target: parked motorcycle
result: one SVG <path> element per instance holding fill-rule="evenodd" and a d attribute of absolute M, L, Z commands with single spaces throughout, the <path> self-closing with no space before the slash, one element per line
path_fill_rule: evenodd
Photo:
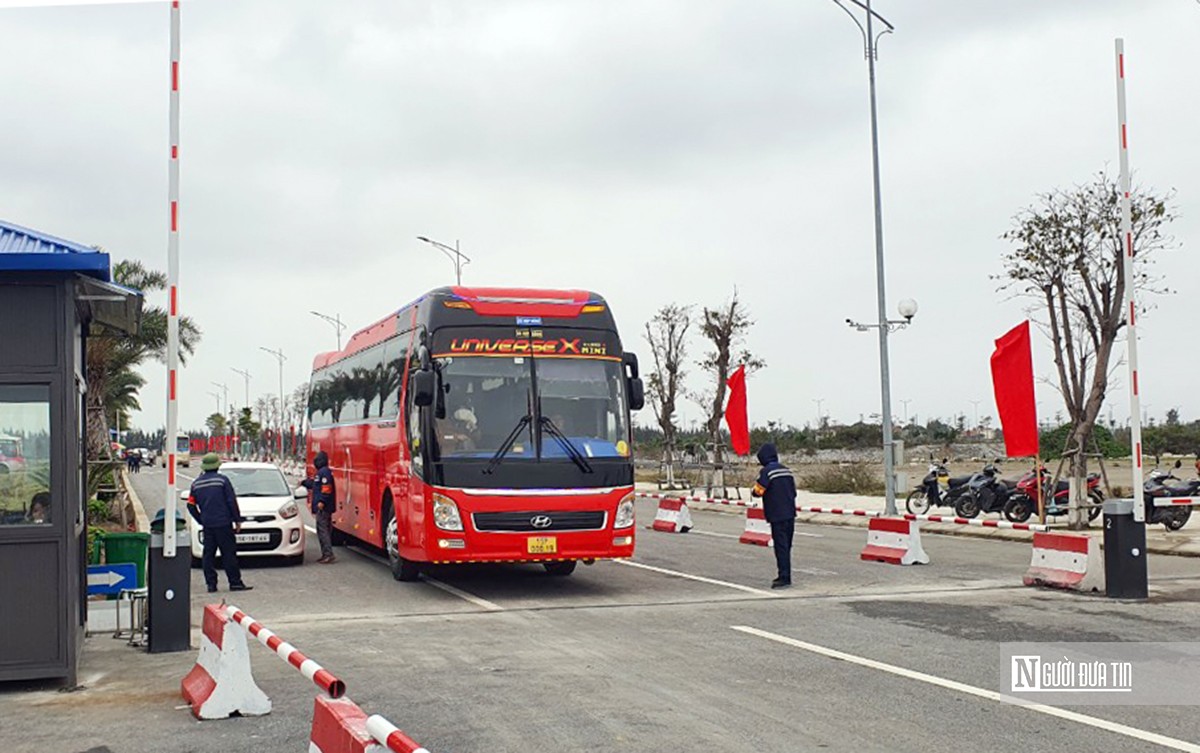
<path fill-rule="evenodd" d="M 1164 497 L 1200 497 L 1200 479 L 1185 481 L 1177 478 L 1170 472 L 1154 469 L 1144 483 L 1145 520 L 1147 524 L 1162 524 L 1168 531 L 1177 531 L 1184 527 L 1190 518 L 1192 510 L 1190 506 L 1178 505 L 1167 507 L 1154 507 L 1154 499 Z M 1177 469 L 1182 465 L 1178 459 L 1173 466 Z"/>
<path fill-rule="evenodd" d="M 971 519 L 982 513 L 1002 513 L 1010 497 L 1011 489 L 1005 481 L 999 478 L 998 460 L 989 463 L 980 471 L 973 475 L 967 485 L 967 491 L 958 497 L 955 504 L 956 514 L 960 517 Z"/>
<path fill-rule="evenodd" d="M 1011 522 L 1023 523 L 1038 512 L 1037 493 L 1037 470 L 1030 470 L 1017 481 L 1015 489 L 1004 506 L 1004 517 Z M 1052 480 L 1050 472 L 1044 466 L 1041 470 L 1041 485 L 1046 514 L 1049 518 L 1068 514 L 1070 487 L 1068 480 L 1060 480 L 1051 490 Z M 1104 499 L 1103 493 L 1100 489 L 1100 474 L 1092 473 L 1087 476 L 1087 494 L 1089 503 L 1086 509 L 1089 522 L 1099 517 Z"/>
<path fill-rule="evenodd" d="M 946 465 L 947 459 L 943 458 L 940 463 L 935 461 L 931 455 L 927 474 L 922 481 L 908 496 L 905 505 L 908 512 L 915 515 L 924 515 L 936 506 L 954 507 L 956 500 L 967 491 L 967 485 L 972 477 L 971 475 L 951 477 Z"/>

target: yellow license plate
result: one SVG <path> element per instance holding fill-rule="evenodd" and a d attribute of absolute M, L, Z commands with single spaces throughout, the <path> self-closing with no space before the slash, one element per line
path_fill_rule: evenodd
<path fill-rule="evenodd" d="M 549 535 L 544 537 L 531 537 L 527 539 L 527 553 L 532 554 L 550 554 L 557 553 L 557 538 Z"/>

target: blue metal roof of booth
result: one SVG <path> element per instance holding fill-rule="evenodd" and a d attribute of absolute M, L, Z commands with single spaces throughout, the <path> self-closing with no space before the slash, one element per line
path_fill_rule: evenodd
<path fill-rule="evenodd" d="M 104 281 L 110 281 L 110 259 L 108 254 L 99 250 L 0 220 L 0 272 L 11 271 L 38 272 L 74 272 Z"/>

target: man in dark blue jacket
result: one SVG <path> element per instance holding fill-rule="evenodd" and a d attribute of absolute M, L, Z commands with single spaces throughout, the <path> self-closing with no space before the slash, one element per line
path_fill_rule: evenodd
<path fill-rule="evenodd" d="M 763 467 L 752 491 L 752 496 L 762 498 L 764 515 L 771 528 L 773 545 L 777 562 L 778 576 L 772 583 L 772 588 L 785 588 L 791 586 L 791 552 L 796 514 L 795 502 L 796 488 L 792 471 L 779 462 L 776 447 L 771 443 L 766 443 L 758 450 L 757 457 Z"/>
<path fill-rule="evenodd" d="M 221 459 L 214 453 L 207 453 L 202 460 L 202 473 L 191 485 L 188 503 L 189 514 L 203 527 L 203 548 L 202 565 L 208 592 L 217 592 L 216 553 L 219 549 L 231 591 L 245 591 L 252 589 L 242 581 L 236 550 L 236 532 L 240 531 L 242 519 L 235 492 L 229 478 L 217 472 Z"/>
<path fill-rule="evenodd" d="M 314 477 L 303 480 L 302 485 L 310 490 L 311 510 L 315 518 L 318 538 L 322 556 L 316 561 L 320 564 L 330 564 L 336 561 L 332 546 L 332 514 L 336 506 L 336 488 L 332 472 L 328 464 L 328 456 L 323 450 L 314 456 L 313 464 L 316 471 Z"/>

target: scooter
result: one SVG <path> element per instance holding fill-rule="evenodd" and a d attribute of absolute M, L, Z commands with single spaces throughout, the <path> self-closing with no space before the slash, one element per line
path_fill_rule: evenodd
<path fill-rule="evenodd" d="M 1162 524 L 1168 531 L 1177 531 L 1184 527 L 1190 518 L 1192 510 L 1190 505 L 1173 505 L 1169 507 L 1155 507 L 1154 498 L 1171 497 L 1200 497 L 1200 479 L 1186 481 L 1179 479 L 1169 472 L 1155 469 L 1144 483 L 1145 520 L 1147 524 Z M 1178 459 L 1173 466 L 1177 469 L 1182 465 Z"/>
<path fill-rule="evenodd" d="M 1004 517 L 1011 522 L 1023 523 L 1038 512 L 1037 493 L 1037 470 L 1030 470 L 1017 481 L 1015 490 L 1010 496 L 1004 507 Z M 1044 466 L 1041 470 L 1041 485 L 1046 514 L 1049 518 L 1069 514 L 1069 505 L 1070 486 L 1067 480 L 1060 480 L 1051 491 L 1051 474 Z M 1087 515 L 1089 521 L 1095 520 L 1100 514 L 1104 498 L 1099 486 L 1101 481 L 1099 474 L 1093 473 L 1086 476 L 1088 502 Z"/>
<path fill-rule="evenodd" d="M 934 461 L 931 455 L 927 474 L 922 481 L 909 495 L 905 504 L 907 512 L 914 515 L 923 515 L 936 506 L 954 507 L 956 500 L 967 491 L 967 485 L 973 475 L 951 477 L 946 466 L 947 459 L 943 458 L 940 463 Z"/>
<path fill-rule="evenodd" d="M 967 491 L 958 498 L 955 505 L 956 514 L 960 517 L 971 519 L 982 513 L 1002 513 L 1011 494 L 1011 490 L 1007 483 L 998 477 L 999 471 L 996 464 L 1001 462 L 997 459 L 972 476 L 967 486 Z"/>

